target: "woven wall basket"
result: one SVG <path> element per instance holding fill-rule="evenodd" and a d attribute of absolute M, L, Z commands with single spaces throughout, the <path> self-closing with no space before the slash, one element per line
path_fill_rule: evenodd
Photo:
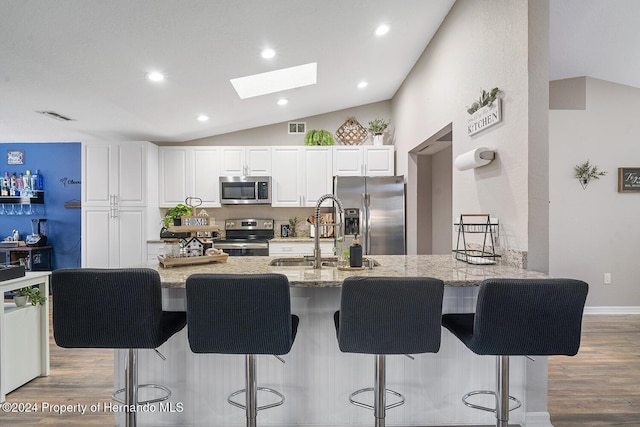
<path fill-rule="evenodd" d="M 349 117 L 337 130 L 335 133 L 336 138 L 338 138 L 343 144 L 348 145 L 358 145 L 362 144 L 367 137 L 368 133 L 366 129 L 353 117 Z"/>

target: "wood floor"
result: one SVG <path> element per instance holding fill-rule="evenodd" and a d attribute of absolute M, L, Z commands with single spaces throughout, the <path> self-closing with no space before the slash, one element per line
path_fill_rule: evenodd
<path fill-rule="evenodd" d="M 640 426 L 640 315 L 619 315 L 615 316 L 593 315 L 584 317 L 582 343 L 578 355 L 574 357 L 550 357 L 549 362 L 549 386 L 548 407 L 554 427 Z M 37 403 L 39 411 L 30 413 L 0 413 L 0 425 L 15 426 L 110 426 L 114 424 L 113 414 L 102 411 L 91 412 L 91 405 L 110 403 L 113 383 L 113 352 L 109 350 L 71 349 L 58 348 L 51 337 L 51 375 L 34 380 L 7 396 L 7 402 L 24 403 Z M 77 411 L 62 414 L 54 405 L 67 405 Z M 85 415 L 78 413 L 76 405 L 88 405 Z M 50 412 L 42 412 L 42 403 L 50 404 Z"/>

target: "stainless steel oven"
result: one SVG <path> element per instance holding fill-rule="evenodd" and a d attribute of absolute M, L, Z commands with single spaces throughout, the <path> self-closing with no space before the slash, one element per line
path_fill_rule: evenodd
<path fill-rule="evenodd" d="M 251 204 L 271 204 L 271 177 L 265 176 L 245 176 L 237 177 L 221 176 L 219 179 L 221 204 L 226 205 Z"/>
<path fill-rule="evenodd" d="M 214 247 L 222 250 L 232 256 L 269 256 L 269 240 L 274 237 L 274 219 L 227 219 L 225 222 L 225 239 L 217 240 L 214 241 Z"/>

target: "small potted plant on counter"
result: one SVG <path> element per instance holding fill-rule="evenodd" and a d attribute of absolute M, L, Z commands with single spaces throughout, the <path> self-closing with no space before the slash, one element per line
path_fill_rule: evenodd
<path fill-rule="evenodd" d="M 34 305 L 43 305 L 45 302 L 45 296 L 41 295 L 40 288 L 36 286 L 28 286 L 13 291 L 14 295 L 14 301 L 17 307 L 25 306 L 27 298 Z"/>
<path fill-rule="evenodd" d="M 180 221 L 182 216 L 190 216 L 192 211 L 191 207 L 181 203 L 175 206 L 167 211 L 163 219 L 164 227 L 166 229 L 172 225 L 180 225 Z"/>

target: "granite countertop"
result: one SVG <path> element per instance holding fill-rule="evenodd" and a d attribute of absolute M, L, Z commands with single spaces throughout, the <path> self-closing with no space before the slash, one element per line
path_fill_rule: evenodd
<path fill-rule="evenodd" d="M 482 280 L 489 278 L 547 278 L 547 274 L 498 264 L 494 265 L 473 265 L 455 260 L 453 255 L 374 255 L 370 257 L 376 260 L 381 265 L 370 269 L 351 271 L 341 271 L 334 267 L 325 267 L 316 270 L 312 267 L 280 267 L 268 265 L 271 260 L 283 257 L 229 257 L 226 263 L 215 263 L 164 268 L 157 262 L 149 262 L 142 265 L 157 270 L 160 274 L 163 288 L 183 288 L 188 276 L 192 274 L 207 273 L 245 274 L 278 273 L 286 275 L 292 287 L 340 287 L 345 277 L 356 276 L 435 277 L 443 280 L 447 287 L 477 286 Z"/>

